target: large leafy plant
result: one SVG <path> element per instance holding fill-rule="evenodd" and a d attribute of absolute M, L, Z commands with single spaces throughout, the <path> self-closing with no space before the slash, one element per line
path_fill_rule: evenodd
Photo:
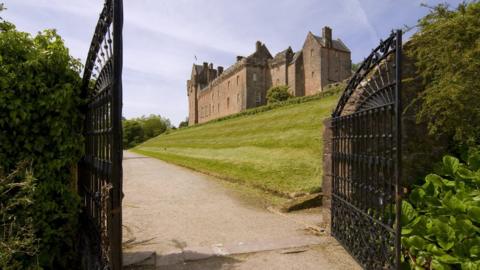
<path fill-rule="evenodd" d="M 437 173 L 426 175 L 424 185 L 415 187 L 410 194 L 408 199 L 402 203 L 402 244 L 406 262 L 414 269 L 451 269 L 474 270 L 480 270 L 480 151 L 472 150 L 464 163 L 452 156 L 445 156 Z"/>

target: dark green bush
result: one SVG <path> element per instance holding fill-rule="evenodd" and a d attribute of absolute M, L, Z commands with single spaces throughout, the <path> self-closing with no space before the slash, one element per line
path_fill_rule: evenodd
<path fill-rule="evenodd" d="M 404 257 L 412 269 L 451 269 L 474 270 L 480 269 L 480 151 L 472 150 L 466 162 L 462 163 L 457 158 L 450 156 L 444 156 L 442 165 L 437 173 L 427 175 L 422 186 L 416 186 L 402 206 L 402 241 Z"/>
<path fill-rule="evenodd" d="M 273 103 L 284 101 L 285 101 L 292 97 L 292 96 L 289 91 L 289 87 L 285 85 L 281 85 L 279 86 L 274 86 L 267 90 L 267 102 L 268 104 Z"/>
<path fill-rule="evenodd" d="M 143 116 L 139 118 L 127 119 L 123 119 L 123 144 L 125 149 L 131 148 L 151 138 L 153 138 L 163 133 L 172 127 L 169 119 L 164 118 L 159 115 L 152 115 L 147 116 Z"/>
<path fill-rule="evenodd" d="M 83 148 L 83 139 L 81 135 L 82 117 L 79 109 L 82 104 L 80 97 L 80 62 L 71 57 L 60 36 L 53 30 L 44 31 L 33 37 L 26 33 L 17 31 L 13 25 L 2 21 L 0 29 L 0 169 L 6 174 L 14 170 L 17 163 L 26 160 L 31 161 L 31 169 L 37 180 L 33 196 L 33 203 L 30 207 L 35 239 L 38 239 L 38 255 L 33 257 L 28 253 L 16 255 L 16 260 L 21 261 L 28 269 L 36 266 L 48 269 L 70 269 L 75 266 L 74 240 L 76 235 L 79 210 L 79 200 L 73 184 L 73 173 L 77 162 L 81 156 Z"/>
<path fill-rule="evenodd" d="M 179 123 L 179 128 L 183 128 L 188 127 L 189 123 L 189 120 L 187 116 L 186 120 L 183 121 Z"/>
<path fill-rule="evenodd" d="M 417 120 L 428 123 L 429 132 L 436 136 L 448 136 L 455 145 L 478 145 L 480 141 L 480 107 L 478 103 L 480 94 L 480 2 L 476 1 L 461 3 L 454 11 L 444 4 L 432 7 L 430 13 L 419 21 L 419 31 L 411 38 L 409 54 L 415 61 L 419 74 L 424 79 L 425 90 L 420 97 L 422 104 Z"/>

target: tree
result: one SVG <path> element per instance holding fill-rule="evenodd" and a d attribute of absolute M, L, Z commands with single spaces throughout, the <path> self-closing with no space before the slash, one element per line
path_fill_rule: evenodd
<path fill-rule="evenodd" d="M 144 135 L 144 139 L 147 140 L 151 138 L 155 137 L 163 133 L 167 130 L 167 125 L 168 123 L 159 115 L 153 115 L 153 114 L 148 117 L 142 119 L 143 125 Z"/>
<path fill-rule="evenodd" d="M 125 149 L 131 148 L 149 139 L 157 136 L 172 128 L 170 120 L 159 115 L 152 114 L 148 116 L 143 116 L 139 118 L 128 119 L 123 119 L 123 143 Z"/>
<path fill-rule="evenodd" d="M 275 86 L 268 89 L 267 94 L 267 102 L 269 103 L 273 103 L 277 102 L 284 101 L 292 97 L 292 96 L 289 91 L 289 87 L 285 85 L 281 85 L 279 86 Z"/>
<path fill-rule="evenodd" d="M 144 131 L 140 123 L 140 122 L 133 120 L 127 120 L 123 122 L 123 140 L 124 148 L 128 149 L 129 148 L 133 147 L 140 143 L 144 141 Z"/>
<path fill-rule="evenodd" d="M 179 128 L 181 128 L 188 127 L 189 119 L 188 117 L 185 119 L 186 120 L 179 123 Z"/>
<path fill-rule="evenodd" d="M 435 7 L 430 7 L 430 13 L 419 21 L 419 30 L 411 39 L 410 49 L 406 53 L 415 60 L 419 75 L 423 78 L 425 90 L 419 98 L 422 104 L 417 120 L 428 123 L 429 133 L 437 135 L 443 135 L 449 137 L 458 145 L 474 145 L 480 143 L 480 108 L 478 104 L 480 99 L 480 82 L 479 78 L 480 62 L 480 2 L 474 1 L 468 4 L 463 2 L 456 9 L 452 10 L 445 4 L 441 4 Z"/>
<path fill-rule="evenodd" d="M 362 63 L 363 62 L 358 62 L 360 63 L 352 63 L 351 67 L 352 73 L 355 73 L 360 67 Z"/>

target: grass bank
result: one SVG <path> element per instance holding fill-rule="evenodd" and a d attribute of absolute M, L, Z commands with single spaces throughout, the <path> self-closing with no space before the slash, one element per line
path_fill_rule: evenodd
<path fill-rule="evenodd" d="M 156 137 L 132 149 L 135 152 L 216 176 L 272 192 L 281 195 L 287 195 L 294 192 L 307 193 L 315 192 L 320 190 L 322 178 L 322 142 L 323 120 L 329 117 L 339 97 L 338 90 L 334 94 L 316 98 L 305 99 L 302 103 L 292 102 L 266 110 L 249 113 L 179 130 Z"/>

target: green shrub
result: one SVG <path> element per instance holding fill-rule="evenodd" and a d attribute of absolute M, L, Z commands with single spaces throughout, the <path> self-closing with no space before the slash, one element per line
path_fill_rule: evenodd
<path fill-rule="evenodd" d="M 165 132 L 169 129 L 173 128 L 171 124 L 169 119 L 161 117 L 162 116 L 152 114 L 147 117 L 143 116 L 139 118 L 127 119 L 123 119 L 123 144 L 125 149 L 131 148 L 151 138 L 153 138 Z"/>
<path fill-rule="evenodd" d="M 413 269 L 449 269 L 476 270 L 480 269 L 480 151 L 472 150 L 466 162 L 462 163 L 457 158 L 450 156 L 444 156 L 442 165 L 436 174 L 430 174 L 425 177 L 425 181 L 423 185 L 415 187 L 410 194 L 407 201 L 403 201 L 402 210 L 402 242 L 405 259 Z"/>
<path fill-rule="evenodd" d="M 268 104 L 287 100 L 292 97 L 292 96 L 289 91 L 289 87 L 285 85 L 281 85 L 279 86 L 274 86 L 267 90 L 267 102 Z"/>
<path fill-rule="evenodd" d="M 80 77 L 81 63 L 71 57 L 60 36 L 53 30 L 46 30 L 33 37 L 26 33 L 17 31 L 12 23 L 2 23 L 0 29 L 0 167 L 6 174 L 14 170 L 18 162 L 30 160 L 33 173 L 37 179 L 33 197 L 34 202 L 30 207 L 35 239 L 38 239 L 38 254 L 35 258 L 26 254 L 16 254 L 16 260 L 21 261 L 28 268 L 39 267 L 49 269 L 70 269 L 75 266 L 76 255 L 74 250 L 79 210 L 79 199 L 73 186 L 73 172 L 83 150 L 83 138 L 81 134 L 82 118 L 80 108 L 83 103 L 80 97 Z"/>
<path fill-rule="evenodd" d="M 187 116 L 186 120 L 183 121 L 179 123 L 179 128 L 184 128 L 189 126 L 189 120 Z"/>
<path fill-rule="evenodd" d="M 26 269 L 29 265 L 22 259 L 25 255 L 34 258 L 38 255 L 38 241 L 35 237 L 32 216 L 32 207 L 34 204 L 34 197 L 36 185 L 36 180 L 29 169 L 27 169 L 26 163 L 22 163 L 14 172 L 7 176 L 0 175 L 0 269 L 8 270 L 9 269 Z"/>
<path fill-rule="evenodd" d="M 418 71 L 424 81 L 425 89 L 421 97 L 422 106 L 417 120 L 428 123 L 429 132 L 437 136 L 447 136 L 453 140 L 455 145 L 476 145 L 480 143 L 480 107 L 478 103 L 480 95 L 480 82 L 479 78 L 480 62 L 480 2 L 475 1 L 461 3 L 455 10 L 451 10 L 445 3 L 431 8 L 431 12 L 419 21 L 419 30 L 411 39 L 411 50 L 407 53 L 415 60 Z"/>

